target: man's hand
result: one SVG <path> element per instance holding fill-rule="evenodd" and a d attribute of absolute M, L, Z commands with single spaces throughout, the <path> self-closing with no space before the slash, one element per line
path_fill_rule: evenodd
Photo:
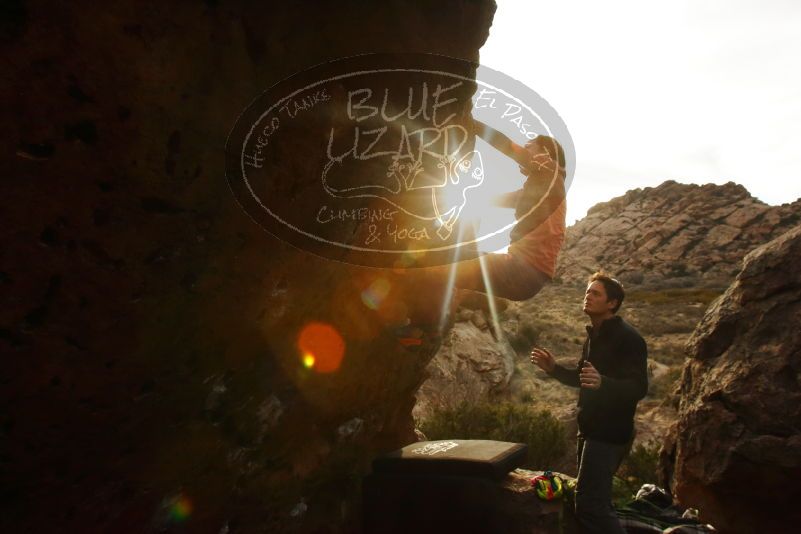
<path fill-rule="evenodd" d="M 585 361 L 580 373 L 580 383 L 581 387 L 592 389 L 599 389 L 601 385 L 602 379 L 601 375 L 589 361 Z"/>
<path fill-rule="evenodd" d="M 537 365 L 547 373 L 551 373 L 555 367 L 555 360 L 551 353 L 545 349 L 536 347 L 531 350 L 530 357 L 531 362 Z"/>

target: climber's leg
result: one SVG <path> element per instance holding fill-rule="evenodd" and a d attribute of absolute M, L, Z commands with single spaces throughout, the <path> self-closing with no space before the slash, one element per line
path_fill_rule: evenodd
<path fill-rule="evenodd" d="M 433 267 L 420 271 L 418 279 L 418 290 L 427 295 L 444 294 L 452 276 L 454 288 L 472 290 L 511 300 L 520 301 L 532 298 L 552 279 L 519 257 L 511 254 L 504 254 L 485 254 L 478 258 L 463 261 L 455 264 Z"/>
<path fill-rule="evenodd" d="M 453 276 L 453 288 L 473 290 L 497 297 L 518 301 L 528 300 L 534 296 L 552 279 L 520 258 L 510 254 L 486 254 L 479 258 L 460 262 L 454 265 L 444 265 L 420 270 L 405 275 L 408 315 L 412 323 L 417 325 L 428 324 L 435 325 L 440 323 L 446 306 L 450 309 L 446 314 L 451 313 L 455 305 L 452 293 L 448 290 L 449 282 Z"/>
<path fill-rule="evenodd" d="M 458 264 L 454 286 L 463 289 L 469 289 L 489 294 L 493 296 L 516 301 L 523 301 L 533 297 L 550 281 L 550 277 L 535 268 L 517 256 L 506 253 L 507 254 L 487 254 L 480 258 Z"/>

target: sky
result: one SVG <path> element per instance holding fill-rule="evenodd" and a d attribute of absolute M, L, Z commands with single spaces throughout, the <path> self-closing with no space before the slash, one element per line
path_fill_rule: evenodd
<path fill-rule="evenodd" d="M 588 208 L 636 188 L 652 187 L 670 179 L 684 183 L 724 183 L 731 181 L 744 185 L 753 196 L 774 206 L 801 198 L 801 2 L 793 0 L 685 0 L 663 1 L 607 0 L 603 2 L 584 0 L 496 0 L 498 6 L 487 43 L 480 51 L 481 63 L 523 82 L 547 100 L 565 121 L 575 144 L 577 161 L 573 183 L 568 195 L 568 225 L 583 217 Z"/>

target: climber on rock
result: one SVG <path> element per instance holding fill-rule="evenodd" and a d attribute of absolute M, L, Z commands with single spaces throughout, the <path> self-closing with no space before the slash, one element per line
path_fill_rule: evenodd
<path fill-rule="evenodd" d="M 516 224 L 511 231 L 508 252 L 503 254 L 493 253 L 484 255 L 487 278 L 494 296 L 519 301 L 532 298 L 554 277 L 558 255 L 564 242 L 566 210 L 565 188 L 566 164 L 563 148 L 554 138 L 542 135 L 530 141 L 522 148 L 503 134 L 475 120 L 475 133 L 497 149 L 513 158 L 520 165 L 520 171 L 526 178 L 523 188 L 507 198 L 507 206 L 515 209 Z M 487 292 L 478 259 L 458 265 L 455 287 Z"/>
<path fill-rule="evenodd" d="M 522 189 L 506 196 L 503 206 L 515 208 L 516 223 L 510 234 L 510 245 L 507 253 L 490 253 L 454 264 L 428 268 L 412 275 L 418 278 L 416 287 L 422 289 L 410 298 L 428 298 L 446 286 L 452 275 L 454 287 L 482 292 L 510 300 L 521 301 L 532 298 L 554 277 L 558 255 L 564 241 L 566 210 L 565 190 L 566 162 L 563 148 L 554 138 L 542 135 L 535 138 L 522 147 L 513 142 L 504 134 L 478 121 L 473 121 L 474 132 L 495 148 L 515 160 L 526 179 Z M 430 322 L 432 318 L 424 313 L 411 322 Z"/>

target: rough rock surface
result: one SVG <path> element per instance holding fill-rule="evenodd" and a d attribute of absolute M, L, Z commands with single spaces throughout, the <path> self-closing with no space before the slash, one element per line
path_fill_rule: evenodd
<path fill-rule="evenodd" d="M 416 394 L 417 401 L 412 413 L 416 420 L 425 420 L 434 410 L 452 408 L 463 401 L 472 402 L 484 401 L 505 390 L 508 386 L 514 370 L 515 351 L 506 340 L 498 341 L 493 335 L 482 310 L 473 310 L 464 315 L 468 320 L 457 322 L 444 337 L 441 347 L 426 369 L 427 378 Z M 482 317 L 479 322 L 475 317 Z"/>
<path fill-rule="evenodd" d="M 702 518 L 725 532 L 789 531 L 796 527 L 801 519 L 799 479 L 801 475 L 801 356 L 801 285 L 801 227 L 797 227 L 745 256 L 742 269 L 724 295 L 712 305 L 688 342 L 689 359 L 685 365 L 681 382 L 678 420 L 662 452 L 661 465 L 667 483 L 682 504 L 700 509 Z"/>
<path fill-rule="evenodd" d="M 145 5 L 129 0 L 102 6 L 83 0 L 63 4 L 34 0 L 8 3 L 0 29 L 3 60 L 0 123 L 5 141 L 2 224 L 0 228 L 0 284 L 3 294 L 0 329 L 4 365 L 0 401 L 0 530 L 7 532 L 119 532 L 170 531 L 231 532 L 352 531 L 358 524 L 359 478 L 374 455 L 415 441 L 411 411 L 424 369 L 439 345 L 430 335 L 413 347 L 400 344 L 386 317 L 364 306 L 360 292 L 384 273 L 311 256 L 268 235 L 239 208 L 225 180 L 225 138 L 242 110 L 269 86 L 304 68 L 335 58 L 377 51 L 422 51 L 477 60 L 496 6 L 491 0 L 296 2 L 188 2 Z M 344 340 L 347 354 L 336 372 L 324 373 L 305 367 L 297 346 L 298 333 L 312 320 L 333 325 Z M 390 276 L 388 300 L 403 301 Z"/>
<path fill-rule="evenodd" d="M 750 251 L 789 230 L 801 217 L 801 200 L 775 207 L 767 205 L 751 196 L 744 187 L 730 182 L 721 186 L 710 184 L 699 186 L 667 181 L 657 187 L 631 190 L 624 195 L 596 205 L 588 211 L 587 216 L 568 229 L 565 245 L 560 255 L 557 276 L 568 283 L 583 283 L 590 274 L 601 268 L 618 275 L 624 283 L 652 285 L 661 287 L 698 285 L 726 287 L 739 270 L 742 258 Z"/>

